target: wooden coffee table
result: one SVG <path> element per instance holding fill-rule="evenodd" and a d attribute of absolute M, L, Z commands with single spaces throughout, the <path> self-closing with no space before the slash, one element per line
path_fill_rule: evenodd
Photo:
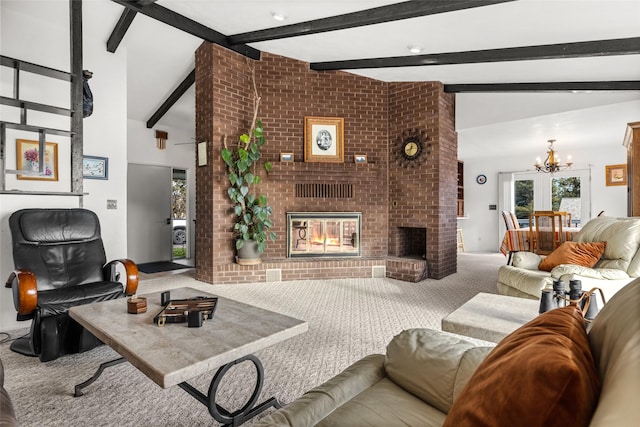
<path fill-rule="evenodd" d="M 186 323 L 167 324 L 161 327 L 154 324 L 153 319 L 162 309 L 160 292 L 139 296 L 147 298 L 148 311 L 140 314 L 128 314 L 126 298 L 73 307 L 68 311 L 71 317 L 120 354 L 122 358 L 103 363 L 92 378 L 76 386 L 75 395 L 81 397 L 83 388 L 95 381 L 106 367 L 128 361 L 161 387 L 166 388 L 177 385 L 208 407 L 210 413 L 219 423 L 238 425 L 272 406 L 279 408 L 280 404 L 274 397 L 255 405 L 262 387 L 264 374 L 262 364 L 252 353 L 307 331 L 309 325 L 301 320 L 229 299 L 219 297 L 213 319 L 206 320 L 201 327 L 188 328 Z M 256 369 L 256 387 L 251 397 L 241 409 L 232 413 L 216 404 L 216 391 L 224 374 L 234 365 L 246 361 L 252 362 Z M 186 381 L 219 368 L 212 380 L 208 395 L 201 393 Z M 215 296 L 193 288 L 179 288 L 170 290 L 172 300 L 201 296 L 209 297 Z"/>
<path fill-rule="evenodd" d="M 442 319 L 442 330 L 462 335 L 497 343 L 503 338 L 538 315 L 540 301 L 536 300 L 485 293 L 479 293 L 452 313 Z"/>

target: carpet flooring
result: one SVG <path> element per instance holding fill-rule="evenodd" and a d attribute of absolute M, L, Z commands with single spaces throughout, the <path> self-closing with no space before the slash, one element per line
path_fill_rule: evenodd
<path fill-rule="evenodd" d="M 327 380 L 363 356 L 373 353 L 384 353 L 387 342 L 404 329 L 419 327 L 440 329 L 440 320 L 479 292 L 495 293 L 498 267 L 506 262 L 502 254 L 477 254 L 461 253 L 458 258 L 458 272 L 441 280 L 428 279 L 417 283 L 409 283 L 386 278 L 295 281 L 228 285 L 211 285 L 196 281 L 188 273 L 141 281 L 138 293 L 161 291 L 177 287 L 189 286 L 305 320 L 310 324 L 307 332 L 256 353 L 265 368 L 265 381 L 259 402 L 273 395 L 285 404 L 297 398 L 307 390 Z M 217 426 L 205 407 L 178 387 L 162 389 L 128 363 L 108 368 L 100 379 L 87 388 L 83 397 L 73 398 L 73 385 L 88 379 L 102 362 L 116 358 L 117 354 L 105 345 L 81 354 L 69 355 L 47 363 L 11 352 L 8 343 L 0 344 L 0 356 L 5 367 L 5 386 L 11 396 L 21 426 Z M 218 395 L 219 402 L 230 411 L 236 409 L 244 403 L 253 389 L 253 366 L 244 362 L 236 366 L 225 376 Z M 213 373 L 194 378 L 190 383 L 206 394 Z"/>
<path fill-rule="evenodd" d="M 168 261 L 161 261 L 159 262 L 154 262 L 139 264 L 137 265 L 139 271 L 148 274 L 159 273 L 157 272 L 176 270 L 190 268 L 193 268 L 189 266 L 182 264 L 172 262 Z"/>

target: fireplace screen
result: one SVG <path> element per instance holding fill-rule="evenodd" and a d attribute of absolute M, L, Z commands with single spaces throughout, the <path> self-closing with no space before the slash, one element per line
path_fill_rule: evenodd
<path fill-rule="evenodd" d="M 322 256 L 360 256 L 360 233 L 361 213 L 350 213 L 287 213 L 287 220 L 288 227 L 287 232 L 288 248 L 287 257 Z"/>

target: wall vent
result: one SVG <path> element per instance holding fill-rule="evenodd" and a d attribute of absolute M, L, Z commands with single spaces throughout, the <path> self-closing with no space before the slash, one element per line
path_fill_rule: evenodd
<path fill-rule="evenodd" d="M 372 278 L 382 278 L 386 277 L 386 266 L 372 266 Z"/>
<path fill-rule="evenodd" d="M 267 269 L 266 272 L 266 282 L 278 282 L 282 281 L 282 270 L 280 269 Z"/>
<path fill-rule="evenodd" d="M 319 183 L 301 183 L 295 185 L 295 198 L 334 198 L 339 199 L 350 198 L 354 197 L 353 184 Z"/>

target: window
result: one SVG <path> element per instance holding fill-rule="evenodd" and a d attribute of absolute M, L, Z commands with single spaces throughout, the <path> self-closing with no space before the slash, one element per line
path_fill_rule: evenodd
<path fill-rule="evenodd" d="M 499 177 L 500 191 L 499 199 L 500 203 L 499 210 L 514 211 L 521 227 L 529 227 L 529 214 L 534 211 L 544 210 L 565 211 L 571 214 L 571 226 L 579 227 L 585 223 L 591 218 L 590 190 L 590 169 L 574 170 L 570 169 L 552 174 L 536 172 L 501 173 Z M 504 233 L 504 225 L 500 219 L 499 231 L 501 240 Z"/>

